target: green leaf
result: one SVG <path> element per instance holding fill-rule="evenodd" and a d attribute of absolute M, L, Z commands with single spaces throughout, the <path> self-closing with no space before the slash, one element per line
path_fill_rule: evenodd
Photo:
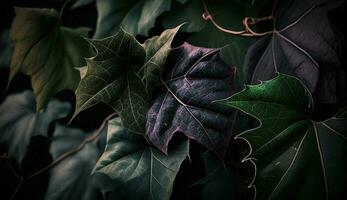
<path fill-rule="evenodd" d="M 172 150 L 167 156 L 147 143 L 143 136 L 134 133 L 124 128 L 119 117 L 109 122 L 106 148 L 104 153 L 96 165 L 94 171 L 96 173 L 102 173 L 107 175 L 115 181 L 115 186 L 122 187 L 125 192 L 126 199 L 155 199 L 168 200 L 170 197 L 175 177 L 182 163 L 188 155 L 189 149 L 189 142 L 186 140 L 178 144 L 173 146 Z"/>
<path fill-rule="evenodd" d="M 87 36 L 89 29 L 85 28 L 72 29 L 58 26 L 59 19 L 58 14 L 54 9 L 21 8 L 15 7 L 16 16 L 12 24 L 10 32 L 10 37 L 14 43 L 14 52 L 11 63 L 10 81 L 18 73 L 23 73 L 30 76 L 33 90 L 36 97 L 37 110 L 40 110 L 47 103 L 48 99 L 58 92 L 66 89 L 75 90 L 80 79 L 78 73 L 74 68 L 84 65 L 83 57 L 89 56 L 89 48 L 88 43 L 84 41 L 80 35 Z"/>
<path fill-rule="evenodd" d="M 88 191 L 92 189 L 93 185 L 93 176 L 91 176 L 91 172 L 101 153 L 100 149 L 98 149 L 96 144 L 92 142 L 86 143 L 82 148 L 81 145 L 86 138 L 91 135 L 79 129 L 66 127 L 56 123 L 51 143 L 50 152 L 54 161 L 68 152 L 81 147 L 77 152 L 67 157 L 54 166 L 50 171 L 50 177 L 48 187 L 45 196 L 45 200 L 72 200 L 87 199 Z"/>
<path fill-rule="evenodd" d="M 99 17 L 98 17 L 96 30 L 94 38 L 102 38 L 107 37 L 114 34 L 121 28 L 134 35 L 140 34 L 147 36 L 149 29 L 153 27 L 155 23 L 155 19 L 164 12 L 170 9 L 171 0 L 129 0 L 125 1 L 115 0 L 97 0 L 96 3 Z"/>
<path fill-rule="evenodd" d="M 0 142 L 4 142 L 9 148 L 9 154 L 15 158 L 20 163 L 21 163 L 27 151 L 28 146 L 32 137 L 39 135 L 47 136 L 50 123 L 51 123 L 60 118 L 66 117 L 70 109 L 70 104 L 61 102 L 56 100 L 51 100 L 44 109 L 37 113 L 35 109 L 35 101 L 33 93 L 30 91 L 25 91 L 21 93 L 8 96 L 0 107 Z"/>
<path fill-rule="evenodd" d="M 166 30 L 159 36 L 154 37 L 148 40 L 143 44 L 138 43 L 134 37 L 125 31 L 121 30 L 114 36 L 99 40 L 97 39 L 89 40 L 91 44 L 95 49 L 97 53 L 95 57 L 87 59 L 87 72 L 82 67 L 82 79 L 76 91 L 77 102 L 75 116 L 80 112 L 100 102 L 102 102 L 113 108 L 121 117 L 125 127 L 139 133 L 143 133 L 146 121 L 146 114 L 149 100 L 148 93 L 153 85 L 157 84 L 166 60 L 171 48 L 171 43 L 179 28 Z"/>
<path fill-rule="evenodd" d="M 186 25 L 182 27 L 182 31 L 187 32 L 195 32 L 200 31 L 204 27 L 206 23 L 203 19 L 202 17 L 203 9 L 202 2 L 199 0 L 190 0 L 186 2 L 188 3 L 183 4 L 178 2 L 174 2 L 173 1 L 172 6 L 170 11 L 163 14 L 162 19 L 162 25 L 166 28 L 171 28 L 183 23 L 187 23 Z"/>
<path fill-rule="evenodd" d="M 257 199 L 342 199 L 345 192 L 344 183 L 347 178 L 346 168 L 347 166 L 347 126 L 346 110 L 332 118 L 321 122 L 312 121 L 311 114 L 313 108 L 312 98 L 307 88 L 296 78 L 282 74 L 280 74 L 275 78 L 258 85 L 249 86 L 244 90 L 223 101 L 221 103 L 237 108 L 259 120 L 261 125 L 258 128 L 249 130 L 237 136 L 246 139 L 251 144 L 252 150 L 250 158 L 254 161 L 257 167 L 256 179 L 254 183 L 257 189 Z"/>
<path fill-rule="evenodd" d="M 148 91 L 155 85 L 160 82 L 160 78 L 162 74 L 165 63 L 171 49 L 171 44 L 176 34 L 182 25 L 180 25 L 175 28 L 164 30 L 160 36 L 155 36 L 145 41 L 143 45 L 142 45 L 146 52 L 146 56 L 145 63 L 140 70 L 141 74 L 143 68 L 143 72 L 142 79 L 146 79 L 146 87 Z"/>

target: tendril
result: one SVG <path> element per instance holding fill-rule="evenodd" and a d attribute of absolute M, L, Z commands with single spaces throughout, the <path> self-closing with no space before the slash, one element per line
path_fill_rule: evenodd
<path fill-rule="evenodd" d="M 273 30 L 259 33 L 254 31 L 251 27 L 259 22 L 271 20 L 273 20 L 273 16 L 269 16 L 258 18 L 249 17 L 245 17 L 242 22 L 244 26 L 244 30 L 240 30 L 238 31 L 225 28 L 221 26 L 215 21 L 213 17 L 210 13 L 207 7 L 205 0 L 203 0 L 204 14 L 203 12 L 202 18 L 207 21 L 211 21 L 212 24 L 219 30 L 225 33 L 242 36 L 257 37 L 266 35 L 271 34 L 274 32 Z"/>

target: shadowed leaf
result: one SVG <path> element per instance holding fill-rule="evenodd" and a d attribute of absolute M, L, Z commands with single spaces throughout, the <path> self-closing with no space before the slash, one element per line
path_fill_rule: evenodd
<path fill-rule="evenodd" d="M 166 155 L 148 144 L 143 136 L 134 133 L 124 128 L 119 117 L 109 122 L 106 148 L 104 153 L 96 165 L 93 173 L 100 173 L 105 174 L 111 178 L 114 182 L 115 187 L 120 187 L 124 192 L 124 197 L 127 199 L 142 199 L 153 199 L 168 200 L 171 194 L 174 180 L 182 162 L 188 156 L 189 148 L 188 140 L 183 141 L 179 144 L 173 146 L 172 150 Z"/>
<path fill-rule="evenodd" d="M 24 8 L 15 7 L 16 14 L 10 32 L 10 37 L 13 41 L 14 45 L 14 52 L 11 63 L 10 81 L 18 73 L 23 73 L 30 76 L 33 90 L 36 98 L 37 110 L 43 109 L 48 99 L 58 92 L 66 89 L 75 90 L 80 79 L 78 73 L 73 67 L 79 67 L 84 65 L 83 57 L 89 56 L 90 52 L 87 42 L 83 40 L 81 36 L 87 36 L 89 29 L 85 28 L 72 29 L 59 26 L 58 13 L 52 9 Z"/>

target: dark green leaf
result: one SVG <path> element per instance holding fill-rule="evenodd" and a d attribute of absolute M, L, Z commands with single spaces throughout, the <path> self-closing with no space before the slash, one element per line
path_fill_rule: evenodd
<path fill-rule="evenodd" d="M 50 152 L 54 160 L 67 153 L 80 147 L 80 149 L 73 154 L 65 158 L 53 167 L 50 171 L 50 177 L 47 191 L 45 195 L 45 200 L 69 200 L 92 199 L 96 199 L 97 195 L 95 193 L 92 198 L 90 191 L 96 188 L 95 181 L 104 181 L 100 177 L 95 180 L 95 176 L 90 175 L 94 166 L 101 154 L 101 152 L 96 143 L 91 141 L 86 143 L 81 148 L 81 146 L 87 137 L 92 136 L 82 131 L 82 130 L 66 127 L 59 124 L 56 124 L 50 148 Z M 106 133 L 106 130 L 102 130 Z"/>
<path fill-rule="evenodd" d="M 82 72 L 82 79 L 76 91 L 77 103 L 75 115 L 81 111 L 90 107 L 102 101 L 113 108 L 121 116 L 124 126 L 127 128 L 140 133 L 144 133 L 146 118 L 146 114 L 148 107 L 148 93 L 151 89 L 152 85 L 158 84 L 161 73 L 170 50 L 172 41 L 179 28 L 165 30 L 160 36 L 153 37 L 141 45 L 133 36 L 121 30 L 114 36 L 99 40 L 89 40 L 97 52 L 96 56 L 87 60 L 87 73 L 83 67 Z"/>
<path fill-rule="evenodd" d="M 26 153 L 31 137 L 39 135 L 47 136 L 50 123 L 60 118 L 66 117 L 70 109 L 70 105 L 59 101 L 53 100 L 48 103 L 45 109 L 37 113 L 35 107 L 35 98 L 31 91 L 25 91 L 25 92 L 8 96 L 0 107 L 0 142 L 4 142 L 9 148 L 9 154 L 15 158 L 20 164 Z"/>
<path fill-rule="evenodd" d="M 170 197 L 174 180 L 182 162 L 188 156 L 189 150 L 189 142 L 186 140 L 174 146 L 167 156 L 166 155 L 149 145 L 143 137 L 128 130 L 123 127 L 119 117 L 109 122 L 107 141 L 106 148 L 104 153 L 98 162 L 95 168 L 95 173 L 102 173 L 107 175 L 114 181 L 115 187 L 121 187 L 124 191 L 125 199 L 153 199 L 168 200 Z"/>
<path fill-rule="evenodd" d="M 97 0 L 96 4 L 99 16 L 98 17 L 96 32 L 93 38 L 102 38 L 110 36 L 114 34 L 121 28 L 134 35 L 138 34 L 147 36 L 148 30 L 154 26 L 155 20 L 159 15 L 166 11 L 170 9 L 171 0 L 129 0 L 125 1 L 115 0 Z"/>
<path fill-rule="evenodd" d="M 21 72 L 30 76 L 33 90 L 36 97 L 37 110 L 43 108 L 49 98 L 58 92 L 66 89 L 75 90 L 80 79 L 78 73 L 74 68 L 84 65 L 83 57 L 89 56 L 89 48 L 88 43 L 84 41 L 80 35 L 87 36 L 89 29 L 85 28 L 72 29 L 58 26 L 58 13 L 53 9 L 19 8 L 15 8 L 16 16 L 11 26 L 10 36 L 14 43 L 15 48 L 11 63 L 10 81 L 16 74 Z"/>
<path fill-rule="evenodd" d="M 252 148 L 251 157 L 257 165 L 257 169 L 256 178 L 254 183 L 257 189 L 257 199 L 306 199 L 310 198 L 315 199 L 343 199 L 345 191 L 344 183 L 347 178 L 346 168 L 347 166 L 347 119 L 345 116 L 344 111 L 332 118 L 322 122 L 315 122 L 310 119 L 313 105 L 311 96 L 307 88 L 296 78 L 282 74 L 280 74 L 275 78 L 259 85 L 251 86 L 227 99 L 222 101 L 223 104 L 237 108 L 259 120 L 261 124 L 258 128 L 249 130 L 238 136 L 249 141 Z"/>

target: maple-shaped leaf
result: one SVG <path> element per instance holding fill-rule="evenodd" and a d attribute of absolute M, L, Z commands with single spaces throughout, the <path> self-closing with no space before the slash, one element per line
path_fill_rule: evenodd
<path fill-rule="evenodd" d="M 172 50 L 168 58 L 166 65 L 166 70 L 163 74 L 161 85 L 158 89 L 151 102 L 149 110 L 147 114 L 146 135 L 150 142 L 156 146 L 162 151 L 167 153 L 169 142 L 175 133 L 181 132 L 189 137 L 194 139 L 222 157 L 227 149 L 231 136 L 231 129 L 233 122 L 233 109 L 224 108 L 211 102 L 225 98 L 234 93 L 234 80 L 235 72 L 233 67 L 225 64 L 219 57 L 219 49 L 202 48 L 193 46 L 185 42 L 183 45 Z"/>
<path fill-rule="evenodd" d="M 221 102 L 222 104 L 234 107 L 258 119 L 261 125 L 257 128 L 246 131 L 236 137 L 247 139 L 251 146 L 251 156 L 245 159 L 256 163 L 256 175 L 254 184 L 257 192 L 256 199 L 343 199 L 345 194 L 345 182 L 347 178 L 346 168 L 347 164 L 347 110 L 342 111 L 332 118 L 317 123 L 311 119 L 313 107 L 311 94 L 299 79 L 284 74 L 280 74 L 273 79 L 254 86 L 247 86 L 246 89 Z"/>
<path fill-rule="evenodd" d="M 250 47 L 246 56 L 244 68 L 245 70 L 246 82 L 250 84 L 259 83 L 260 80 L 267 80 L 276 76 L 277 72 L 288 74 L 299 78 L 308 88 L 315 98 L 317 103 L 336 103 L 345 96 L 345 92 L 346 88 L 345 83 L 346 79 L 345 72 L 340 60 L 339 50 L 342 44 L 341 39 L 335 31 L 328 17 L 328 12 L 340 5 L 344 1 L 336 0 L 329 1 L 327 0 L 293 0 L 289 1 L 280 1 L 276 10 L 274 18 L 274 28 L 273 33 L 262 38 Z"/>
<path fill-rule="evenodd" d="M 173 147 L 167 156 L 154 147 L 149 145 L 143 136 L 135 133 L 123 127 L 120 118 L 117 118 L 109 122 L 107 137 L 107 142 L 105 151 L 94 168 L 94 173 L 100 173 L 105 174 L 111 178 L 114 182 L 115 187 L 120 188 L 120 191 L 124 191 L 123 198 L 137 200 L 149 199 L 168 200 L 171 194 L 174 180 L 182 163 L 188 155 L 189 151 L 189 143 L 187 139 L 173 146 Z"/>
<path fill-rule="evenodd" d="M 31 91 L 25 91 L 18 94 L 14 94 L 7 97 L 0 107 L 0 142 L 4 142 L 9 148 L 9 154 L 15 158 L 20 164 L 26 154 L 31 138 L 38 135 L 47 136 L 50 123 L 51 123 L 60 118 L 66 117 L 70 109 L 70 104 L 61 102 L 56 100 L 51 100 L 44 109 L 37 113 L 35 107 L 35 97 Z"/>
<path fill-rule="evenodd" d="M 82 79 L 76 91 L 77 102 L 75 115 L 84 110 L 100 102 L 102 102 L 113 108 L 120 116 L 125 127 L 132 130 L 140 133 L 144 133 L 146 118 L 146 114 L 148 107 L 148 92 L 153 85 L 157 84 L 163 68 L 167 57 L 171 48 L 171 43 L 179 27 L 173 29 L 169 29 L 165 31 L 159 36 L 146 40 L 144 44 L 138 43 L 134 37 L 125 31 L 121 30 L 114 36 L 103 39 L 94 39 L 89 41 L 96 51 L 96 56 L 87 59 L 87 70 L 81 69 Z"/>
<path fill-rule="evenodd" d="M 58 92 L 66 89 L 75 90 L 80 79 L 78 73 L 74 68 L 84 65 L 83 57 L 89 56 L 90 50 L 88 43 L 80 36 L 87 36 L 89 29 L 85 28 L 72 29 L 59 26 L 59 15 L 54 9 L 23 8 L 15 7 L 16 16 L 13 21 L 10 32 L 10 37 L 13 41 L 14 45 L 14 52 L 12 57 L 10 75 L 10 80 L 18 73 L 23 73 L 30 76 L 33 90 L 36 97 L 37 110 L 41 110 L 47 102 L 47 100 Z"/>
<path fill-rule="evenodd" d="M 138 35 L 138 34 L 146 36 L 148 35 L 148 31 L 155 25 L 155 19 L 164 12 L 170 9 L 171 4 L 171 0 L 129 0 L 125 1 L 115 0 L 97 0 L 96 4 L 98 12 L 98 18 L 94 38 L 102 38 L 110 36 L 114 34 L 121 28 L 134 35 Z"/>

